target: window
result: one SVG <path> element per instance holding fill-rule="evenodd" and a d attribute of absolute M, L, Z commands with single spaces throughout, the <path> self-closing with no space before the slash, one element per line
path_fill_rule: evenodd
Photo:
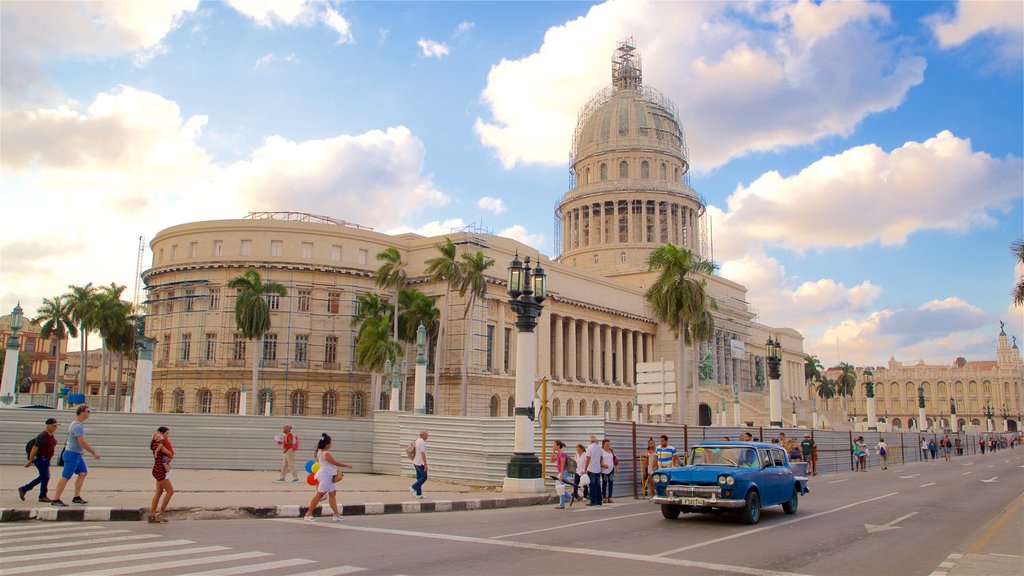
<path fill-rule="evenodd" d="M 645 160 L 641 162 L 641 178 L 648 179 L 650 176 L 649 163 Z"/>
<path fill-rule="evenodd" d="M 327 336 L 325 343 L 325 347 L 324 362 L 326 363 L 333 364 L 337 362 L 337 354 L 338 336 Z"/>
<path fill-rule="evenodd" d="M 294 415 L 305 415 L 306 401 L 306 393 L 303 391 L 294 391 L 291 396 L 291 413 Z"/>
<path fill-rule="evenodd" d="M 279 240 L 271 240 L 271 256 L 275 257 L 279 257 L 283 255 L 283 242 Z"/>
<path fill-rule="evenodd" d="M 427 414 L 434 414 L 434 398 L 431 393 L 427 393 L 425 399 L 426 397 L 425 404 L 425 409 Z"/>
<path fill-rule="evenodd" d="M 626 263 L 627 259 L 626 253 L 624 252 L 620 252 L 619 257 L 620 264 L 621 263 Z"/>
<path fill-rule="evenodd" d="M 160 248 L 158 252 L 157 259 L 157 263 L 162 263 L 164 254 L 164 249 Z"/>
<path fill-rule="evenodd" d="M 191 242 L 190 245 L 189 254 L 190 258 L 197 258 L 198 256 L 198 242 Z"/>
<path fill-rule="evenodd" d="M 215 240 L 213 247 L 213 255 L 220 257 L 223 253 L 223 240 Z"/>
<path fill-rule="evenodd" d="M 206 333 L 206 342 L 204 358 L 206 360 L 211 361 L 216 359 L 216 349 L 217 333 Z"/>
<path fill-rule="evenodd" d="M 574 408 L 574 404 L 572 400 L 567 398 L 565 408 L 566 412 L 566 416 L 573 416 Z"/>
<path fill-rule="evenodd" d="M 298 312 L 309 312 L 310 308 L 311 290 L 298 290 Z"/>
<path fill-rule="evenodd" d="M 171 342 L 171 333 L 165 333 L 163 339 L 162 359 L 166 361 L 170 358 Z"/>
<path fill-rule="evenodd" d="M 163 411 L 163 390 L 158 390 L 153 394 L 153 399 L 154 411 L 159 413 Z"/>
<path fill-rule="evenodd" d="M 35 346 L 36 342 L 34 338 L 26 338 L 25 343 L 25 352 L 30 353 L 35 352 Z"/>
<path fill-rule="evenodd" d="M 173 406 L 172 411 L 178 413 L 184 413 L 184 391 L 179 388 L 174 390 L 172 394 L 172 402 Z"/>
<path fill-rule="evenodd" d="M 595 253 L 594 255 L 593 253 L 593 262 L 594 264 L 598 264 L 599 262 L 599 255 Z"/>
<path fill-rule="evenodd" d="M 229 414 L 238 414 L 240 410 L 240 391 L 237 389 L 232 389 L 227 392 L 226 398 L 227 406 L 227 410 Z"/>
<path fill-rule="evenodd" d="M 322 397 L 322 416 L 333 416 L 336 414 L 337 394 L 333 391 L 326 391 Z"/>
<path fill-rule="evenodd" d="M 660 164 L 659 172 L 659 176 L 661 180 L 667 180 L 667 167 L 665 163 Z"/>
<path fill-rule="evenodd" d="M 311 259 L 313 256 L 313 243 L 302 242 L 300 249 L 300 254 L 302 258 Z"/>
<path fill-rule="evenodd" d="M 330 257 L 331 261 L 340 262 L 342 259 L 342 245 L 332 245 L 331 250 Z"/>
<path fill-rule="evenodd" d="M 367 264 L 368 255 L 368 251 L 364 249 L 360 249 L 358 252 L 358 264 L 363 265 Z"/>
<path fill-rule="evenodd" d="M 390 395 L 386 392 L 381 390 L 379 398 L 378 410 L 387 410 L 390 405 Z"/>
<path fill-rule="evenodd" d="M 607 163 L 601 163 L 599 170 L 599 181 L 603 181 L 607 180 L 608 176 Z"/>
<path fill-rule="evenodd" d="M 167 313 L 170 314 L 174 312 L 174 303 L 173 299 L 175 298 L 175 292 L 172 290 L 167 293 Z"/>
<path fill-rule="evenodd" d="M 273 413 L 273 392 L 269 389 L 265 388 L 259 392 L 257 409 L 260 415 L 269 415 Z"/>
<path fill-rule="evenodd" d="M 351 405 L 350 414 L 353 416 L 364 416 L 365 396 L 360 392 L 356 392 L 351 395 Z"/>
<path fill-rule="evenodd" d="M 327 301 L 327 312 L 331 314 L 338 314 L 340 311 L 340 301 L 341 297 L 340 293 L 329 293 Z"/>
<path fill-rule="evenodd" d="M 594 400 L 592 404 L 592 409 L 591 413 L 596 416 L 601 414 L 600 413 L 600 408 L 599 404 L 597 400 Z"/>
<path fill-rule="evenodd" d="M 584 172 L 584 176 L 583 183 L 588 184 L 591 182 L 591 178 L 590 169 L 591 168 L 587 167 Z"/>
<path fill-rule="evenodd" d="M 490 399 L 489 409 L 489 413 L 490 417 L 497 417 L 500 403 L 499 397 L 497 395 L 493 395 Z"/>
<path fill-rule="evenodd" d="M 190 312 L 193 311 L 195 291 L 194 289 L 185 289 L 184 292 L 185 301 L 184 306 L 186 312 Z"/>
<path fill-rule="evenodd" d="M 302 335 L 297 335 L 296 337 L 294 358 L 296 362 L 306 362 L 308 359 L 308 346 L 309 336 L 304 334 Z"/>
<path fill-rule="evenodd" d="M 512 329 L 507 327 L 504 330 L 503 368 L 506 372 L 510 366 L 512 339 Z"/>
<path fill-rule="evenodd" d="M 274 311 L 279 310 L 280 306 L 280 296 L 277 294 L 267 294 L 266 296 L 269 309 Z"/>
<path fill-rule="evenodd" d="M 515 397 L 511 395 L 508 401 L 508 405 L 507 416 L 514 416 L 515 406 Z"/>
<path fill-rule="evenodd" d="M 177 252 L 177 245 L 172 245 L 170 254 L 170 258 L 172 261 L 176 260 Z"/>
<path fill-rule="evenodd" d="M 495 327 L 492 325 L 486 325 L 486 370 L 493 373 L 494 340 L 494 331 Z"/>
<path fill-rule="evenodd" d="M 277 334 L 267 334 L 264 336 L 263 347 L 263 361 L 277 361 Z"/>
<path fill-rule="evenodd" d="M 619 178 L 629 178 L 629 167 L 627 162 L 623 160 L 619 164 Z"/>
<path fill-rule="evenodd" d="M 240 253 L 241 256 L 251 256 L 252 252 L 252 240 L 241 240 Z"/>
<path fill-rule="evenodd" d="M 206 389 L 202 389 L 197 392 L 196 401 L 197 412 L 202 413 L 211 413 L 212 409 L 212 394 L 210 390 Z"/>
<path fill-rule="evenodd" d="M 186 361 L 190 359 L 191 343 L 191 334 L 186 333 L 182 334 L 181 347 L 181 359 Z"/>
<path fill-rule="evenodd" d="M 240 361 L 244 361 L 246 357 L 246 346 L 247 342 L 240 333 L 234 334 L 232 356 L 233 360 Z"/>
<path fill-rule="evenodd" d="M 219 288 L 211 288 L 209 291 L 209 310 L 219 310 L 220 290 Z"/>

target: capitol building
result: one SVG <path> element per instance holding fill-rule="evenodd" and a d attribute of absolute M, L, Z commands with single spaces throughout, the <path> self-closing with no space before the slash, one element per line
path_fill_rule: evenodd
<path fill-rule="evenodd" d="M 648 271 L 648 255 L 667 241 L 709 258 L 704 199 L 689 184 L 689 162 L 683 126 L 673 103 L 643 82 L 641 61 L 633 44 L 621 42 L 612 59 L 612 84 L 595 95 L 581 110 L 571 146 L 571 182 L 556 206 L 556 254 L 550 258 L 519 242 L 470 228 L 447 235 L 462 253 L 481 251 L 496 264 L 486 272 L 487 292 L 466 314 L 467 300 L 451 293 L 440 347 L 439 378 L 435 386 L 433 365 L 428 367 L 427 410 L 452 416 L 462 413 L 461 372 L 466 357 L 468 375 L 467 416 L 511 416 L 515 403 L 515 317 L 509 305 L 504 269 L 516 254 L 540 261 L 547 272 L 549 293 L 537 329 L 537 378 L 546 377 L 554 384 L 553 415 L 602 415 L 609 420 L 630 420 L 634 411 L 637 363 L 677 359 L 678 343 L 670 327 L 658 321 L 643 294 L 658 274 Z M 376 290 L 377 253 L 396 248 L 406 263 L 407 283 L 444 305 L 445 282 L 432 281 L 424 269 L 446 237 L 424 237 L 413 233 L 390 235 L 338 219 L 301 213 L 267 212 L 239 219 L 184 223 L 159 231 L 151 241 L 152 266 L 142 274 L 146 291 L 146 336 L 155 339 L 151 407 L 155 412 L 238 413 L 240 390 L 251 388 L 252 344 L 237 331 L 234 315 L 235 295 L 226 285 L 250 267 L 287 289 L 286 297 L 270 296 L 271 328 L 263 340 L 258 391 L 259 409 L 277 415 L 322 415 L 364 419 L 389 405 L 388 390 L 375 389 L 370 375 L 355 363 L 357 298 L 369 291 L 393 299 L 392 289 Z M 687 395 L 685 422 L 710 424 L 724 398 L 732 402 L 734 385 L 741 393 L 744 420 L 767 425 L 764 343 L 770 336 L 782 342 L 782 397 L 805 401 L 803 337 L 794 329 L 760 325 L 744 286 L 717 275 L 707 277 L 707 291 L 716 300 L 714 337 L 697 352 L 703 364 L 713 366 L 700 385 L 700 401 L 692 397 L 697 359 L 690 350 L 680 390 Z M 400 409 L 411 410 L 413 349 L 405 347 L 408 372 Z"/>

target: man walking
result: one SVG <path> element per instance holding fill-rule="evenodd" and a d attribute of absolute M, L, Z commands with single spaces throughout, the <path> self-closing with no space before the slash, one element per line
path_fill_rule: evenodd
<path fill-rule="evenodd" d="M 18 488 L 19 497 L 24 501 L 26 493 L 36 486 L 40 485 L 39 502 L 52 502 L 47 496 L 48 484 L 50 477 L 50 461 L 53 457 L 56 441 L 54 434 L 58 426 L 57 420 L 49 417 L 45 422 L 44 430 L 36 437 L 28 455 L 24 467 L 35 465 L 38 471 L 37 477 L 27 484 Z"/>
<path fill-rule="evenodd" d="M 808 472 L 812 475 L 816 475 L 816 462 L 813 456 L 813 454 L 815 443 L 810 434 L 805 434 L 803 441 L 800 443 L 800 447 L 803 458 L 804 461 L 808 463 Z"/>
<path fill-rule="evenodd" d="M 678 456 L 676 448 L 668 444 L 668 439 L 667 435 L 661 435 L 659 439 L 660 441 L 659 445 L 656 449 L 657 460 L 659 469 L 678 466 Z"/>
<path fill-rule="evenodd" d="M 412 462 L 416 472 L 416 480 L 410 489 L 413 494 L 416 498 L 423 498 L 422 487 L 428 478 L 427 444 L 426 441 L 429 435 L 428 430 L 422 430 L 414 443 L 414 456 Z"/>
<path fill-rule="evenodd" d="M 588 475 L 590 481 L 589 488 L 589 494 L 590 500 L 587 505 L 590 506 L 601 506 L 603 501 L 601 485 L 602 471 L 602 463 L 603 451 L 601 447 L 598 443 L 595 435 L 591 435 L 589 438 L 590 443 L 585 452 L 584 469 Z"/>
<path fill-rule="evenodd" d="M 88 503 L 81 498 L 81 489 L 88 472 L 83 455 L 87 450 L 95 459 L 100 460 L 100 455 L 86 442 L 84 423 L 90 416 L 91 410 L 87 405 L 83 404 L 76 409 L 76 417 L 69 427 L 67 441 L 64 451 L 64 465 L 55 492 L 55 496 L 50 506 L 61 507 L 68 506 L 60 498 L 70 478 L 77 475 L 74 487 L 74 496 L 71 503 L 84 505 Z"/>
<path fill-rule="evenodd" d="M 284 482 L 289 469 L 293 477 L 292 482 L 298 482 L 298 477 L 295 465 L 295 452 L 298 446 L 296 435 L 292 431 L 292 425 L 285 424 L 282 430 L 283 434 L 282 445 L 283 449 L 282 468 L 277 482 Z"/>

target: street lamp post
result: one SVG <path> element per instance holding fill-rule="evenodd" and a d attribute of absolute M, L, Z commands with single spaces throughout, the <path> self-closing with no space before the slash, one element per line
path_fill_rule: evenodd
<path fill-rule="evenodd" d="M 878 427 L 877 422 L 877 411 L 875 393 L 874 394 L 873 372 L 869 369 L 865 369 L 863 373 L 866 401 L 867 419 L 868 417 L 867 427 L 869 431 L 877 431 Z"/>
<path fill-rule="evenodd" d="M 769 377 L 770 407 L 770 426 L 781 428 L 783 424 L 782 419 L 782 395 L 780 377 L 781 379 L 781 343 L 770 336 L 765 346 L 765 357 L 768 365 Z"/>
<path fill-rule="evenodd" d="M 529 256 L 520 262 L 517 252 L 508 268 L 507 286 L 512 310 L 517 316 L 515 412 L 515 429 L 514 452 L 507 466 L 507 472 L 502 488 L 506 492 L 544 492 L 545 488 L 542 476 L 542 466 L 534 451 L 534 412 L 531 400 L 534 396 L 534 386 L 537 346 L 535 328 L 543 308 L 542 304 L 546 297 L 546 274 L 539 264 L 531 271 Z"/>
<path fill-rule="evenodd" d="M 735 379 L 732 385 L 734 398 L 733 399 L 733 404 L 734 426 L 739 427 L 741 419 L 741 409 L 740 400 L 739 383 Z"/>
<path fill-rule="evenodd" d="M 417 338 L 416 342 L 417 352 L 415 359 L 414 378 L 414 412 L 417 414 L 426 414 L 426 376 L 427 362 L 426 358 L 427 338 L 427 329 L 421 322 L 417 330 Z"/>
<path fill-rule="evenodd" d="M 926 401 L 923 387 L 918 387 L 918 430 L 925 430 L 926 416 L 925 407 L 926 409 Z"/>
<path fill-rule="evenodd" d="M 792 410 L 791 417 L 792 425 L 794 428 L 798 426 L 798 421 L 796 409 L 796 400 L 799 398 L 796 396 L 789 396 L 792 404 Z"/>
<path fill-rule="evenodd" d="M 986 417 L 987 425 L 987 432 L 992 433 L 994 430 L 994 424 L 993 420 L 994 414 L 990 401 L 986 399 L 986 404 L 983 412 Z"/>
<path fill-rule="evenodd" d="M 11 312 L 9 324 L 11 329 L 11 333 L 6 345 L 5 362 L 0 385 L 0 402 L 5 406 L 12 406 L 17 404 L 18 393 L 17 384 L 17 373 L 20 348 L 18 332 L 24 324 L 23 312 L 19 302 Z"/>
<path fill-rule="evenodd" d="M 950 408 L 951 418 L 950 422 L 952 433 L 956 434 L 958 433 L 959 425 L 957 421 L 956 404 L 954 398 L 950 398 Z"/>
<path fill-rule="evenodd" d="M 816 397 L 812 395 L 811 397 L 812 411 L 812 417 L 811 428 L 812 430 L 816 428 L 816 423 L 818 419 L 818 414 L 816 404 Z"/>
<path fill-rule="evenodd" d="M 1009 432 L 1009 414 L 1007 408 L 1005 404 L 1003 404 L 1002 407 L 1001 415 L 1003 419 L 1003 432 Z"/>

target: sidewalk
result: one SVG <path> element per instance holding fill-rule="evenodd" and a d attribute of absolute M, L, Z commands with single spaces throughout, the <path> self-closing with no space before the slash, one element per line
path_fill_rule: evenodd
<path fill-rule="evenodd" d="M 239 471 L 174 469 L 171 477 L 175 490 L 166 516 L 171 519 L 202 519 L 298 517 L 309 503 L 315 488 L 305 483 L 305 472 L 298 482 L 276 482 L 277 471 Z M 38 501 L 38 488 L 26 494 L 26 501 L 19 500 L 17 488 L 35 477 L 35 470 L 14 466 L 0 466 L 0 521 L 35 518 L 42 520 L 140 520 L 146 517 L 155 485 L 149 469 L 98 468 L 90 472 L 81 491 L 88 506 L 70 504 L 73 493 L 73 478 L 61 498 L 69 507 L 59 509 Z M 383 514 L 484 509 L 543 504 L 553 499 L 552 494 L 501 493 L 500 488 L 467 485 L 430 479 L 424 486 L 424 499 L 416 499 L 409 490 L 414 479 L 410 477 L 347 473 L 339 487 L 337 499 L 344 515 Z M 52 497 L 59 477 L 59 469 L 53 469 L 47 496 Z M 330 513 L 325 500 L 322 506 Z"/>

